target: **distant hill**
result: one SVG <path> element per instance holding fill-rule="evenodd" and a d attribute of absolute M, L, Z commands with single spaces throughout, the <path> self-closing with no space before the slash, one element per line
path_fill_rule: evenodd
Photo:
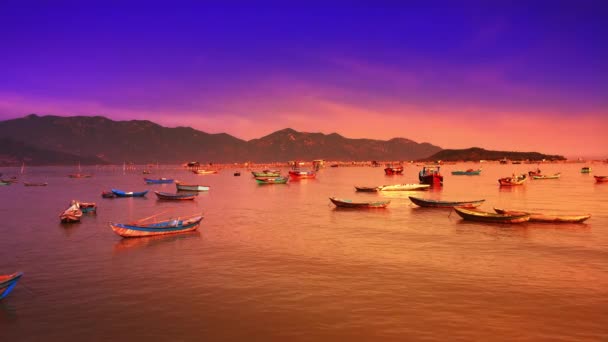
<path fill-rule="evenodd" d="M 106 162 L 100 158 L 87 156 L 83 157 L 73 154 L 54 151 L 42 148 L 35 147 L 24 143 L 5 138 L 0 138 L 0 166 L 18 165 L 24 162 L 28 165 L 50 165 L 55 164 L 60 165 L 71 164 L 76 165 L 76 163 L 89 164 L 103 164 Z"/>
<path fill-rule="evenodd" d="M 12 142 L 12 150 L 2 150 L 4 160 L 19 163 L 28 154 L 33 164 L 58 164 L 73 163 L 75 158 L 83 164 L 120 163 L 126 162 L 143 163 L 182 163 L 186 161 L 195 161 L 221 163 L 250 161 L 257 162 L 281 162 L 291 160 L 302 160 L 323 159 L 352 161 L 375 160 L 413 160 L 427 157 L 441 150 L 441 148 L 427 143 L 420 144 L 404 138 L 395 138 L 387 141 L 367 139 L 349 139 L 335 133 L 330 134 L 298 132 L 292 129 L 281 130 L 261 138 L 245 141 L 224 133 L 210 134 L 187 127 L 167 128 L 146 120 L 115 121 L 99 116 L 77 116 L 73 117 L 43 116 L 32 114 L 25 117 L 0 122 L 0 138 Z"/>
<path fill-rule="evenodd" d="M 467 149 L 446 149 L 438 152 L 427 158 L 422 160 L 431 161 L 441 160 L 444 161 L 468 161 L 491 160 L 500 160 L 505 158 L 509 160 L 515 160 L 519 161 L 523 160 L 538 161 L 545 159 L 546 160 L 565 160 L 566 158 L 560 155 L 549 155 L 536 152 L 525 152 L 503 151 L 498 151 L 486 150 L 482 148 L 475 147 Z"/>

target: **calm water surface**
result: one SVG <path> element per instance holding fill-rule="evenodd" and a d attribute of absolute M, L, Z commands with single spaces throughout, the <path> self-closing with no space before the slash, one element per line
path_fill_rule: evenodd
<path fill-rule="evenodd" d="M 329 168 L 321 170 L 317 178 L 283 185 L 258 186 L 246 170 L 237 178 L 227 169 L 216 175 L 198 176 L 181 169 L 162 168 L 148 177 L 173 177 L 185 182 L 211 185 L 212 190 L 187 203 L 160 202 L 151 191 L 175 191 L 175 185 L 145 185 L 139 170 L 123 174 L 122 168 L 87 170 L 96 174 L 91 179 L 68 179 L 74 168 L 27 168 L 20 180 L 49 182 L 48 187 L 24 187 L 21 183 L 0 188 L 0 274 L 21 270 L 26 273 L 13 293 L 0 304 L 0 341 L 102 341 L 301 340 L 312 341 L 445 340 L 608 341 L 608 184 L 595 184 L 593 176 L 579 173 L 581 164 L 540 166 L 545 173 L 562 172 L 562 179 L 530 181 L 522 188 L 499 188 L 496 178 L 533 169 L 536 165 L 484 165 L 481 176 L 451 176 L 448 171 L 478 166 L 471 164 L 444 166 L 445 186 L 437 192 L 354 193 L 353 185 L 415 183 L 419 166 L 406 166 L 405 176 L 384 176 L 382 168 Z M 417 208 L 407 199 L 409 195 L 448 200 L 487 199 L 481 210 L 496 207 L 593 214 L 586 224 L 553 225 L 549 224 L 493 225 L 465 222 L 449 210 Z M 198 232 L 159 238 L 122 239 L 111 231 L 108 221 L 123 222 L 162 213 L 175 216 L 204 212 L 205 218 Z M 60 225 L 58 215 L 72 199 L 98 202 L 98 215 L 83 217 L 80 224 Z M 329 204 L 329 195 L 359 200 L 389 198 L 393 201 L 387 210 L 338 210 Z M 147 198 L 101 199 L 100 193 L 113 187 L 128 191 L 151 190 Z M 608 164 L 593 164 L 593 173 L 608 175 Z M 19 173 L 17 169 L 2 168 L 5 177 Z"/>

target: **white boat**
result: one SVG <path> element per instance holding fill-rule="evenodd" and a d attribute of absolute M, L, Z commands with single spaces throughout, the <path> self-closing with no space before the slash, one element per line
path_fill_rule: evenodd
<path fill-rule="evenodd" d="M 410 191 L 427 190 L 431 186 L 427 184 L 396 184 L 394 185 L 384 185 L 379 187 L 380 192 L 381 191 Z"/>
<path fill-rule="evenodd" d="M 177 182 L 176 182 L 176 187 L 178 191 L 209 191 L 211 186 L 205 185 L 188 184 L 184 184 Z"/>

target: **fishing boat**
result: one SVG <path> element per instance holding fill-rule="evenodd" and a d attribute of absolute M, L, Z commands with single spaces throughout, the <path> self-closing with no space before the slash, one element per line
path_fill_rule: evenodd
<path fill-rule="evenodd" d="M 192 170 L 192 172 L 199 175 L 216 174 L 219 172 L 216 170 L 212 170 L 198 169 L 196 170 Z"/>
<path fill-rule="evenodd" d="M 267 177 L 272 178 L 276 177 L 280 177 L 280 171 L 278 170 L 264 170 L 260 172 L 252 171 L 252 175 L 256 178 Z"/>
<path fill-rule="evenodd" d="M 494 208 L 495 212 L 499 214 L 503 214 L 518 215 L 526 214 L 530 215 L 529 222 L 553 223 L 581 223 L 590 218 L 592 216 L 589 214 L 565 215 L 552 215 L 516 210 L 509 210 L 497 208 Z"/>
<path fill-rule="evenodd" d="M 530 177 L 535 176 L 540 176 L 541 174 L 541 170 L 537 168 L 537 170 L 529 171 L 528 174 Z"/>
<path fill-rule="evenodd" d="M 378 192 L 380 189 L 381 188 L 377 186 L 373 187 L 358 186 L 354 186 L 356 190 L 356 191 L 361 192 Z"/>
<path fill-rule="evenodd" d="M 460 216 L 465 220 L 494 223 L 519 223 L 528 221 L 530 219 L 530 215 L 525 213 L 511 214 L 502 214 L 480 211 L 481 210 L 463 208 L 459 207 L 453 207 L 459 216 Z"/>
<path fill-rule="evenodd" d="M 440 173 L 440 167 L 432 165 L 430 166 L 424 166 L 422 170 L 419 173 L 419 179 L 421 184 L 427 184 L 433 186 L 439 186 L 443 185 L 443 177 Z"/>
<path fill-rule="evenodd" d="M 134 223 L 123 224 L 110 222 L 111 229 L 118 235 L 125 238 L 154 236 L 190 232 L 196 230 L 199 226 L 203 218 L 203 215 L 192 215 L 194 216 L 157 221 L 145 224 L 146 219 L 140 220 Z"/>
<path fill-rule="evenodd" d="M 508 177 L 500 178 L 498 181 L 501 187 L 502 186 L 516 186 L 523 185 L 524 183 L 527 179 L 528 178 L 526 174 L 521 174 L 523 175 L 517 176 L 513 175 L 512 177 Z"/>
<path fill-rule="evenodd" d="M 582 167 L 581 169 L 581 173 L 590 173 L 592 171 L 591 167 Z"/>
<path fill-rule="evenodd" d="M 426 190 L 430 188 L 430 185 L 426 184 L 395 184 L 393 185 L 385 185 L 379 186 L 379 191 L 415 191 Z"/>
<path fill-rule="evenodd" d="M 255 179 L 258 184 L 287 184 L 287 183 L 289 179 L 288 177 L 277 177 L 273 178 L 261 177 L 262 178 L 257 178 Z"/>
<path fill-rule="evenodd" d="M 314 171 L 304 171 L 297 169 L 293 170 L 289 170 L 289 175 L 291 178 L 298 179 L 304 179 L 315 178 L 316 176 L 316 172 Z"/>
<path fill-rule="evenodd" d="M 236 176 L 241 176 L 241 175 L 240 171 L 235 171 L 233 175 Z"/>
<path fill-rule="evenodd" d="M 148 190 L 143 191 L 139 192 L 126 192 L 121 190 L 115 189 L 110 190 L 118 197 L 141 197 L 145 196 L 148 192 Z"/>
<path fill-rule="evenodd" d="M 12 291 L 15 287 L 20 278 L 23 276 L 23 272 L 18 272 L 8 275 L 0 275 L 0 300 L 1 300 L 7 297 Z"/>
<path fill-rule="evenodd" d="M 594 177 L 597 183 L 599 183 L 608 182 L 608 176 L 600 176 L 594 175 Z"/>
<path fill-rule="evenodd" d="M 409 199 L 415 204 L 422 207 L 445 208 L 459 207 L 474 208 L 479 206 L 485 202 L 485 199 L 468 201 L 445 201 L 428 199 L 424 199 L 412 196 L 409 196 Z"/>
<path fill-rule="evenodd" d="M 206 185 L 186 184 L 180 183 L 181 182 L 176 182 L 176 189 L 179 191 L 208 191 L 210 190 L 210 186 Z"/>
<path fill-rule="evenodd" d="M 85 213 L 96 213 L 97 209 L 96 203 L 90 202 L 78 202 L 79 207 L 82 212 Z"/>
<path fill-rule="evenodd" d="M 69 208 L 68 208 L 59 215 L 61 223 L 69 223 L 80 222 L 81 216 L 82 218 L 83 213 L 80 209 L 79 204 L 78 202 L 73 200 L 71 203 Z"/>
<path fill-rule="evenodd" d="M 46 182 L 42 182 L 38 183 L 32 182 L 23 182 L 24 186 L 46 186 L 49 184 Z"/>
<path fill-rule="evenodd" d="M 195 197 L 198 196 L 198 193 L 172 193 L 155 191 L 156 196 L 161 200 L 194 200 Z"/>
<path fill-rule="evenodd" d="M 536 180 L 547 179 L 558 179 L 561 177 L 561 173 L 556 173 L 552 175 L 535 175 L 531 177 Z"/>
<path fill-rule="evenodd" d="M 401 165 L 397 166 L 387 165 L 388 166 L 384 169 L 385 175 L 402 175 L 404 170 L 404 167 Z"/>
<path fill-rule="evenodd" d="M 174 179 L 162 178 L 156 179 L 144 178 L 145 183 L 150 184 L 170 184 L 174 182 Z"/>
<path fill-rule="evenodd" d="M 472 169 L 468 169 L 466 170 L 456 170 L 451 172 L 452 175 L 480 175 L 482 169 L 478 169 L 476 170 Z"/>
<path fill-rule="evenodd" d="M 391 200 L 372 201 L 358 202 L 354 202 L 349 199 L 342 199 L 333 197 L 329 197 L 330 201 L 337 207 L 344 208 L 386 208 L 390 204 Z"/>

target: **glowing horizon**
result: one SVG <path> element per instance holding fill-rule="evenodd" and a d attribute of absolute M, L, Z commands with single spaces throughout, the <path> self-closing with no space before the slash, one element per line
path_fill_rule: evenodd
<path fill-rule="evenodd" d="M 336 5 L 301 8 L 285 6 L 231 7 L 184 5 L 166 8 L 154 4 L 143 9 L 133 3 L 119 9 L 87 4 L 27 8 L 14 4 L 5 6 L 0 28 L 6 33 L 2 45 L 8 53 L 1 55 L 0 72 L 6 81 L 0 84 L 0 121 L 29 114 L 70 116 L 77 115 L 102 115 L 114 120 L 146 119 L 168 127 L 187 126 L 209 133 L 226 133 L 248 141 L 288 127 L 305 132 L 337 133 L 349 138 L 389 139 L 401 137 L 450 149 L 480 147 L 491 150 L 533 151 L 575 158 L 607 158 L 608 94 L 608 45 L 603 39 L 608 30 L 599 10 L 602 5 L 570 3 L 547 8 L 541 5 L 523 8 L 499 6 L 457 6 L 447 3 L 443 9 L 420 6 L 397 5 L 340 7 Z"/>

